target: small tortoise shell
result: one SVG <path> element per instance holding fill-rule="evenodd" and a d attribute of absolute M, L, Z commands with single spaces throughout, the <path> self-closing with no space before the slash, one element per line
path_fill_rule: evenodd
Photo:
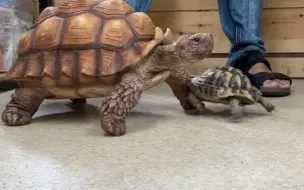
<path fill-rule="evenodd" d="M 248 77 L 242 73 L 239 69 L 227 66 L 218 66 L 218 67 L 211 69 L 206 70 L 202 75 L 195 77 L 192 81 L 199 89 L 203 96 L 214 97 L 214 99 L 227 98 L 233 96 L 245 99 L 252 101 L 259 95 L 259 91 L 253 87 Z"/>

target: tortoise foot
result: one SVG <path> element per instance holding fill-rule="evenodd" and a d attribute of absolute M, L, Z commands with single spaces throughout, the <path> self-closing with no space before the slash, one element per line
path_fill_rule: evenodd
<path fill-rule="evenodd" d="M 108 135 L 113 136 L 121 136 L 125 135 L 126 131 L 126 125 L 124 121 L 120 121 L 112 118 L 110 117 L 104 117 L 103 120 L 104 120 L 101 125 L 102 128 Z"/>
<path fill-rule="evenodd" d="M 188 102 L 189 102 L 188 106 L 183 106 L 185 107 L 184 109 L 185 113 L 190 115 L 205 114 L 213 114 L 213 111 L 209 110 L 211 109 L 206 108 L 205 104 L 200 100 L 191 92 L 188 95 Z M 190 109 L 185 109 L 185 108 L 189 108 Z"/>
<path fill-rule="evenodd" d="M 270 103 L 266 105 L 265 108 L 267 111 L 268 112 L 276 111 L 276 106 L 272 104 L 270 104 Z"/>
<path fill-rule="evenodd" d="M 2 114 L 2 121 L 8 126 L 21 126 L 26 125 L 30 123 L 32 118 L 31 116 L 32 115 L 28 113 L 15 107 L 11 107 L 4 110 L 4 112 Z"/>
<path fill-rule="evenodd" d="M 188 115 L 197 115 L 201 112 L 200 111 L 194 108 L 195 109 L 184 109 L 184 112 Z"/>
<path fill-rule="evenodd" d="M 260 97 L 260 99 L 258 101 L 267 111 L 268 112 L 276 111 L 276 106 L 265 100 L 264 98 Z"/>
<path fill-rule="evenodd" d="M 232 111 L 230 118 L 233 122 L 241 122 L 244 116 L 243 112 L 239 111 L 241 112 L 237 112 L 233 113 Z"/>
<path fill-rule="evenodd" d="M 3 113 L 2 114 L 2 120 L 6 125 L 11 126 L 20 126 L 28 124 L 31 122 L 32 117 L 36 112 L 46 96 L 47 96 L 47 92 L 42 89 L 38 88 L 26 89 L 28 88 L 20 88 L 15 90 L 15 91 L 11 96 L 11 101 L 7 104 L 5 109 Z"/>

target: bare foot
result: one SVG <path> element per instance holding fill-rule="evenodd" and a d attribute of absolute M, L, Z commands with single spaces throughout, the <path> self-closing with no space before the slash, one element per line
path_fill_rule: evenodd
<path fill-rule="evenodd" d="M 263 84 L 264 87 L 272 87 L 286 88 L 290 87 L 290 83 L 289 80 L 283 80 L 276 79 L 272 80 L 266 80 Z M 258 63 L 251 67 L 251 69 L 249 71 L 250 74 L 255 74 L 261 72 L 267 72 L 271 73 L 271 72 L 264 63 Z"/>

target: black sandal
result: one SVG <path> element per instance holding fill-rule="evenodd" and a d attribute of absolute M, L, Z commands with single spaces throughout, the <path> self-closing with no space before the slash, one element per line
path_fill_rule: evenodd
<path fill-rule="evenodd" d="M 276 79 L 283 80 L 289 80 L 291 86 L 292 82 L 292 81 L 290 77 L 284 74 L 280 73 L 272 72 L 271 73 L 267 72 L 260 72 L 255 74 L 251 74 L 248 72 L 251 67 L 258 63 L 264 63 L 269 69 L 271 71 L 271 69 L 270 65 L 268 61 L 261 53 L 257 52 L 254 52 L 237 61 L 234 67 L 239 69 L 242 70 L 245 75 L 247 75 L 251 82 L 253 86 L 254 86 L 260 90 L 263 96 L 279 97 L 286 96 L 290 95 L 291 91 L 290 87 L 285 88 L 275 87 L 264 87 L 263 84 L 266 80 L 272 80 Z"/>

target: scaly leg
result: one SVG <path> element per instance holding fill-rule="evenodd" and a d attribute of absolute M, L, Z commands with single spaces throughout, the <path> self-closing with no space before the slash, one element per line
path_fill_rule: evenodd
<path fill-rule="evenodd" d="M 3 113 L 2 114 L 2 120 L 6 125 L 11 126 L 20 126 L 25 125 L 30 123 L 33 115 L 35 114 L 38 109 L 40 105 L 46 97 L 48 93 L 44 90 L 39 88 L 30 89 L 26 88 L 20 88 L 15 90 L 15 94 L 14 92 L 11 97 L 11 101 L 7 104 L 5 109 Z"/>
<path fill-rule="evenodd" d="M 136 106 L 142 94 L 144 85 L 142 78 L 134 73 L 129 73 L 124 76 L 119 84 L 115 86 L 114 90 L 112 91 L 108 97 L 106 97 L 101 107 L 101 112 L 100 116 L 101 124 L 102 129 L 107 133 L 113 136 L 120 136 L 126 134 L 126 127 L 125 120 L 130 111 Z"/>
<path fill-rule="evenodd" d="M 144 90 L 147 90 L 154 87 L 163 82 L 170 76 L 171 72 L 172 71 L 166 70 L 168 71 L 164 71 L 151 78 L 150 80 L 146 81 L 145 85 L 144 86 Z"/>
<path fill-rule="evenodd" d="M 243 117 L 243 113 L 240 105 L 240 101 L 234 98 L 233 97 L 230 101 L 231 115 L 231 117 L 233 121 L 237 121 L 241 119 Z"/>
<path fill-rule="evenodd" d="M 276 106 L 267 101 L 261 96 L 260 96 L 257 102 L 261 104 L 267 111 L 267 112 L 271 112 L 276 110 L 275 109 Z"/>
<path fill-rule="evenodd" d="M 188 93 L 190 92 L 188 86 L 182 83 L 176 78 L 174 76 L 170 76 L 166 81 L 167 85 L 168 84 L 176 98 L 179 100 L 180 104 L 185 111 L 188 112 L 188 111 L 196 109 L 195 107 L 191 105 L 191 104 L 188 100 Z"/>
<path fill-rule="evenodd" d="M 86 103 L 86 99 L 84 98 L 79 98 L 75 99 L 71 99 L 72 103 L 75 104 L 82 104 Z"/>
<path fill-rule="evenodd" d="M 187 112 L 190 114 L 205 113 L 210 112 L 208 113 L 212 113 L 212 111 L 206 108 L 204 103 L 199 99 L 196 97 L 194 93 L 190 92 L 188 96 L 188 99 L 191 105 L 195 107 L 197 109 L 194 111 Z"/>
<path fill-rule="evenodd" d="M 189 82 L 192 76 L 193 78 L 193 75 L 187 71 L 188 70 L 182 68 L 178 68 L 178 69 L 172 71 L 171 75 L 166 81 L 166 82 L 170 87 L 173 93 L 176 97 L 179 100 L 180 104 L 186 113 L 192 113 L 197 111 L 197 110 L 196 106 L 192 105 L 188 98 L 188 96 L 191 91 L 187 84 L 188 80 Z M 202 105 L 199 107 L 204 107 L 203 103 L 201 102 Z"/>

